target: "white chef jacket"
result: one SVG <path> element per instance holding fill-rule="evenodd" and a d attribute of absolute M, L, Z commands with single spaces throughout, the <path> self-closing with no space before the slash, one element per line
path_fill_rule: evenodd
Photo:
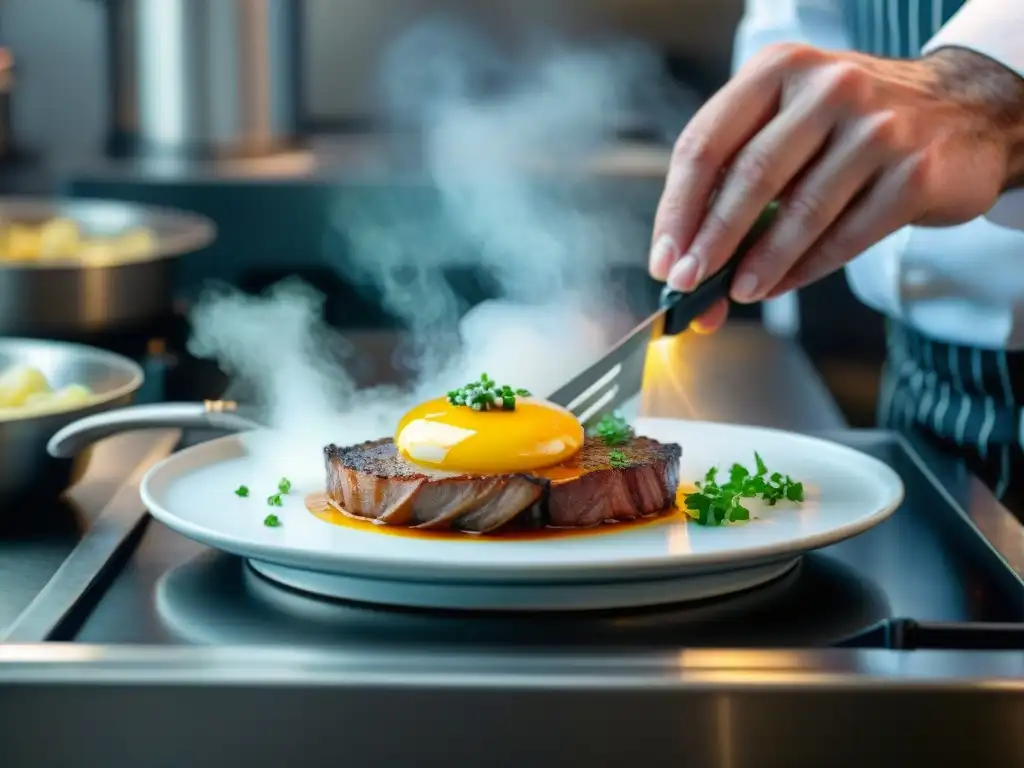
<path fill-rule="evenodd" d="M 861 301 L 937 340 L 989 349 L 1024 349 L 1024 191 L 1013 191 L 1003 195 L 989 214 L 963 225 L 946 228 L 907 227 L 886 238 L 846 265 L 846 275 L 851 288 Z M 833 50 L 851 49 L 839 0 L 747 0 L 745 14 L 737 32 L 734 63 L 737 67 L 767 45 L 776 42 L 802 42 Z M 923 48 L 924 54 L 946 45 L 967 48 L 990 57 L 1024 77 L 1024 0 L 969 0 Z M 906 2 L 916 6 L 910 10 L 920 13 L 922 0 L 859 0 L 876 4 Z"/>

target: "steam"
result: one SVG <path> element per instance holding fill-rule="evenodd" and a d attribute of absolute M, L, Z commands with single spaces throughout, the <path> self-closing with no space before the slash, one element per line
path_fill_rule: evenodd
<path fill-rule="evenodd" d="M 358 389 L 351 374 L 354 350 L 322 322 L 324 297 L 300 282 L 286 281 L 259 297 L 219 288 L 205 293 L 193 312 L 190 352 L 214 360 L 251 394 L 273 434 L 251 435 L 256 453 L 295 481 L 315 488 L 322 483 L 321 447 L 328 443 L 352 443 L 392 434 L 397 420 L 408 407 L 487 372 L 497 379 L 544 396 L 594 360 L 609 343 L 608 317 L 614 316 L 616 297 L 604 277 L 606 262 L 650 226 L 633 212 L 602 202 L 581 170 L 589 155 L 604 144 L 637 94 L 649 96 L 660 74 L 646 51 L 631 45 L 573 48 L 538 39 L 517 59 L 507 56 L 458 21 L 442 20 L 419 25 L 397 41 L 384 60 L 381 88 L 387 111 L 397 125 L 414 126 L 428 183 L 382 192 L 368 186 L 365 194 L 339 193 L 327 257 L 339 273 L 381 293 L 385 308 L 408 328 L 407 341 L 394 363 L 411 373 L 406 385 Z M 494 283 L 496 297 L 470 308 L 451 285 L 451 271 L 472 266 Z"/>

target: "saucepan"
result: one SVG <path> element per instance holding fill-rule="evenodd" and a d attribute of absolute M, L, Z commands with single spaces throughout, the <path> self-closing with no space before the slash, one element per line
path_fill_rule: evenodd
<path fill-rule="evenodd" d="M 130 404 L 145 378 L 141 367 L 130 359 L 114 353 L 75 343 L 44 340 L 7 338 L 0 340 L 0 387 L 7 396 L 16 389 L 35 391 L 28 405 L 0 407 L 0 501 L 45 494 L 56 496 L 77 480 L 88 461 L 88 445 L 73 456 L 57 458 L 47 454 L 47 441 L 61 429 L 74 422 Z M 58 395 L 50 402 L 38 400 L 42 387 Z"/>
<path fill-rule="evenodd" d="M 210 220 L 196 214 L 117 201 L 12 197 L 0 197 L 0 336 L 73 337 L 137 327 L 167 314 L 171 310 L 174 257 L 202 249 L 214 239 L 216 229 Z"/>

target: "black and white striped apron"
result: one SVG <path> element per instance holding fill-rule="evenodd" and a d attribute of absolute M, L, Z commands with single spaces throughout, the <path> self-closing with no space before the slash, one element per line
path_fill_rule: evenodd
<path fill-rule="evenodd" d="M 1018 517 L 1024 518 L 1024 410 L 1019 393 L 1024 392 L 1024 354 L 948 344 L 928 338 L 900 323 L 889 321 L 887 337 L 888 352 L 879 400 L 878 419 L 881 426 L 899 430 L 913 430 L 923 433 L 944 448 L 962 456 L 967 464 Z"/>
<path fill-rule="evenodd" d="M 917 57 L 925 44 L 967 0 L 844 0 L 845 17 L 848 31 L 855 48 L 861 52 L 895 58 Z"/>
<path fill-rule="evenodd" d="M 986 350 L 935 341 L 892 319 L 887 326 L 887 359 L 879 401 L 878 418 L 881 427 L 921 432 L 945 448 L 962 456 L 967 464 L 1018 517 L 1024 518 L 1024 431 L 1024 353 Z M 890 57 L 910 57 L 918 55 L 922 47 L 966 0 L 845 0 L 846 23 L 855 47 L 863 52 Z"/>

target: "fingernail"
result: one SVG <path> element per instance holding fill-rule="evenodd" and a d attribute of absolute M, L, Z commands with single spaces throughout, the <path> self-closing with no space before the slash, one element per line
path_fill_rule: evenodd
<path fill-rule="evenodd" d="M 652 276 L 656 279 L 664 281 L 667 276 L 672 265 L 676 262 L 680 255 L 678 247 L 670 235 L 664 234 L 659 237 L 651 251 L 649 265 L 649 270 Z"/>
<path fill-rule="evenodd" d="M 732 298 L 738 302 L 748 302 L 753 300 L 758 286 L 758 279 L 756 275 L 750 272 L 746 272 L 739 276 L 734 283 L 732 287 Z"/>
<path fill-rule="evenodd" d="M 692 291 L 696 286 L 699 279 L 699 264 L 696 258 L 691 255 L 686 255 L 679 260 L 672 268 L 668 276 L 667 282 L 670 288 L 677 291 L 686 292 Z"/>

